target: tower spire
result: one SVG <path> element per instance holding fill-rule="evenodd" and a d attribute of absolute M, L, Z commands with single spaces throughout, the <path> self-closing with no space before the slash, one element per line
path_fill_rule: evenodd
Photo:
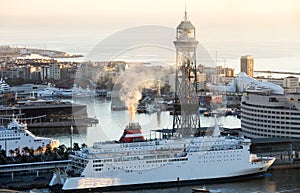
<path fill-rule="evenodd" d="M 187 22 L 188 21 L 186 7 L 186 2 L 185 5 L 185 10 L 184 21 Z"/>

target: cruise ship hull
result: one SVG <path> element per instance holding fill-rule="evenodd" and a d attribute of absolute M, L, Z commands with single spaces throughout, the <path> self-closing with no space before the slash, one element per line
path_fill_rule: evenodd
<path fill-rule="evenodd" d="M 230 159 L 231 154 L 225 155 L 228 157 L 227 161 L 222 161 L 222 163 L 218 163 L 217 159 L 214 161 L 205 158 L 212 157 L 210 154 L 202 155 L 197 152 L 187 156 L 187 161 L 167 162 L 164 166 L 160 166 L 156 168 L 145 170 L 125 170 L 119 169 L 105 174 L 105 177 L 72 177 L 67 179 L 62 188 L 66 192 L 76 191 L 78 192 L 95 190 L 95 189 L 104 191 L 123 190 L 146 188 L 156 188 L 172 186 L 179 186 L 198 183 L 207 183 L 211 181 L 226 181 L 234 179 L 241 179 L 260 175 L 266 171 L 272 165 L 275 160 L 274 158 L 264 158 L 264 161 L 256 162 L 245 161 L 241 156 L 241 160 L 233 161 L 234 157 Z M 232 150 L 232 156 L 237 153 Z M 214 157 L 218 157 L 216 153 Z"/>
<path fill-rule="evenodd" d="M 92 188 L 78 189 L 67 190 L 63 190 L 63 192 L 77 192 L 82 193 L 87 192 L 102 191 L 100 192 L 107 191 L 125 191 L 134 190 L 151 189 L 168 188 L 175 187 L 179 187 L 193 185 L 198 185 L 214 183 L 223 183 L 227 182 L 247 180 L 250 179 L 263 177 L 265 173 L 265 170 L 264 172 L 260 172 L 252 174 L 248 174 L 244 175 L 231 177 L 221 178 L 204 179 L 190 180 L 186 180 L 162 182 L 149 183 L 139 184 L 123 185 L 103 187 Z"/>

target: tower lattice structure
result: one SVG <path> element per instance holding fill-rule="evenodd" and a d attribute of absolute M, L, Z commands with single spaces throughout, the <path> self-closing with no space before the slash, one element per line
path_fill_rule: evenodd
<path fill-rule="evenodd" d="M 198 42 L 195 38 L 195 28 L 192 24 L 188 19 L 186 10 L 185 14 L 183 19 L 177 28 L 176 35 L 176 41 L 173 42 L 176 48 L 176 67 L 175 98 L 174 105 L 173 128 L 173 134 L 182 137 L 190 137 L 194 135 L 200 127 L 199 104 L 197 96 L 197 81 L 196 50 Z"/>

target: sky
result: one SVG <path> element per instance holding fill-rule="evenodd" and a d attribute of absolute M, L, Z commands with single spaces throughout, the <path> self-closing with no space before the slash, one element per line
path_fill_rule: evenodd
<path fill-rule="evenodd" d="M 26 39 L 30 40 L 34 36 L 40 40 L 57 38 L 53 35 L 58 33 L 76 36 L 76 32 L 79 39 L 83 37 L 78 35 L 84 32 L 86 39 L 96 34 L 100 37 L 96 40 L 99 41 L 114 32 L 124 29 L 136 26 L 147 25 L 159 25 L 175 28 L 183 17 L 184 13 L 185 3 L 188 12 L 188 16 L 196 28 L 197 38 L 201 43 L 206 44 L 213 50 L 218 50 L 223 58 L 228 57 L 227 46 L 231 46 L 230 53 L 239 52 L 238 49 L 244 47 L 248 49 L 243 52 L 237 53 L 231 57 L 236 57 L 235 65 L 238 66 L 239 55 L 250 54 L 248 50 L 251 46 L 261 47 L 257 45 L 250 45 L 254 42 L 278 42 L 270 46 L 277 47 L 281 47 L 280 53 L 287 52 L 292 52 L 294 56 L 297 56 L 297 49 L 300 49 L 300 0 L 0 0 L 0 46 L 2 44 L 1 39 L 9 39 L 10 42 L 23 36 L 19 42 L 26 44 Z M 264 54 L 252 52 L 260 57 L 266 55 L 264 51 Z M 17 35 L 9 32 L 18 31 Z M 234 44 L 229 44 L 232 42 L 237 42 Z M 293 45 L 288 45 L 291 41 Z M 300 63 L 300 59 L 295 61 Z"/>
<path fill-rule="evenodd" d="M 41 28 L 49 27 L 76 28 L 108 28 L 115 29 L 145 24 L 152 24 L 172 26 L 176 25 L 179 19 L 183 14 L 185 3 L 190 17 L 194 22 L 211 29 L 242 28 L 267 28 L 278 29 L 279 27 L 292 29 L 299 28 L 300 20 L 300 0 L 188 0 L 124 0 L 29 0 L 0 0 L 0 28 L 24 28 L 28 27 Z"/>

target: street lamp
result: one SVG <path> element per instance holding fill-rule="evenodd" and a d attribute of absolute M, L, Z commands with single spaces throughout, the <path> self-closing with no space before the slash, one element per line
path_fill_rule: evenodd
<path fill-rule="evenodd" d="M 72 152 L 72 146 L 73 142 L 72 144 L 73 132 L 73 127 L 71 124 L 70 131 L 70 147 Z"/>

